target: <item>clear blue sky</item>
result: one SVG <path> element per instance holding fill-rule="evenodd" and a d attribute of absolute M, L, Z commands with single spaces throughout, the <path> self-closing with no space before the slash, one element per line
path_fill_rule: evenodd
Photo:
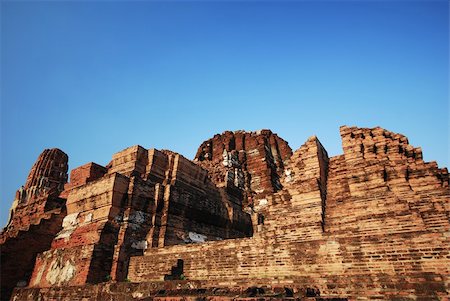
<path fill-rule="evenodd" d="M 449 102 L 448 98 L 449 46 L 449 2 L 443 1 L 355 1 L 193 2 L 97 1 L 1 2 L 1 192 L 0 225 L 4 225 L 16 190 L 23 184 L 33 163 L 44 148 L 59 147 L 68 154 L 70 169 L 91 161 L 107 165 L 113 153 L 132 145 L 170 149 L 192 159 L 199 144 L 206 139 L 225 130 L 270 128 L 288 141 L 295 150 L 311 135 L 317 135 L 332 156 L 342 153 L 338 127 L 343 124 L 364 127 L 380 126 L 408 136 L 411 144 L 422 147 L 426 161 L 436 160 L 440 167 L 449 166 Z"/>

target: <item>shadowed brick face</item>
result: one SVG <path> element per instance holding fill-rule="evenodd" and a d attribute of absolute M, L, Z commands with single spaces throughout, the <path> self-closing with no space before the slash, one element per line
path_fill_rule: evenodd
<path fill-rule="evenodd" d="M 133 146 L 114 155 L 112 160 L 105 168 L 92 162 L 71 171 L 71 181 L 63 187 L 66 178 L 55 171 L 45 172 L 34 166 L 25 189 L 37 184 L 33 174 L 49 174 L 63 184 L 53 184 L 52 195 L 67 207 L 67 215 L 59 205 L 54 224 L 45 225 L 51 239 L 38 248 L 32 237 L 39 229 L 31 227 L 22 233 L 22 243 L 28 240 L 37 257 L 28 277 L 23 278 L 28 287 L 15 290 L 13 296 L 18 300 L 81 300 L 85 298 L 93 300 L 188 300 L 173 295 L 213 296 L 222 300 L 247 300 L 243 296 L 267 299 L 271 296 L 325 298 L 396 300 L 448 300 L 450 256 L 449 214 L 450 206 L 449 176 L 446 168 L 439 168 L 435 162 L 423 162 L 421 149 L 410 146 L 406 137 L 380 128 L 369 129 L 342 126 L 340 130 L 344 154 L 330 158 L 317 137 L 311 137 L 293 154 L 287 143 L 269 130 L 254 132 L 226 132 L 206 141 L 201 145 L 193 162 L 176 153 Z M 35 212 L 33 203 L 20 207 L 15 200 L 12 217 L 26 211 Z M 13 222 L 1 235 L 10 233 L 21 224 Z M 4 277 L 2 266 L 2 280 L 11 278 L 9 269 Z M 2 265 L 5 246 L 9 241 L 4 239 L 2 247 Z M 12 258 L 7 251 L 5 256 L 9 262 Z M 44 217 L 48 210 L 37 214 Z"/>

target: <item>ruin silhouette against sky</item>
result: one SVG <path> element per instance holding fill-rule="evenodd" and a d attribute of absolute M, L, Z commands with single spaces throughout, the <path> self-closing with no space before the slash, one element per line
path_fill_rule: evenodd
<path fill-rule="evenodd" d="M 68 154 L 70 169 L 93 160 L 104 166 L 112 154 L 133 144 L 174 150 L 192 159 L 199 144 L 216 133 L 229 130 L 270 128 L 296 149 L 312 134 L 318 135 L 331 156 L 342 153 L 338 128 L 344 124 L 365 127 L 380 126 L 407 136 L 413 146 L 422 146 L 425 161 L 437 160 L 440 167 L 449 166 L 448 44 L 448 1 L 426 1 L 222 2 L 2 2 L 1 55 L 1 206 L 0 224 L 4 225 L 16 190 L 24 183 L 29 169 L 44 148 L 58 147 Z"/>

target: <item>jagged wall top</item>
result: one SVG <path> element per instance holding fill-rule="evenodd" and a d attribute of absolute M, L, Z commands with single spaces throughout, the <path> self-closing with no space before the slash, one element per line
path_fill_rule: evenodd
<path fill-rule="evenodd" d="M 280 180 L 283 174 L 285 166 L 292 154 L 292 150 L 289 146 L 287 142 L 279 137 L 271 131 L 266 129 L 254 132 L 236 131 L 235 132 L 227 131 L 215 135 L 201 144 L 194 159 L 197 163 L 209 171 L 210 176 L 216 185 L 221 186 L 235 186 L 245 191 L 247 196 L 244 205 L 252 205 L 254 198 L 261 198 L 282 188 Z"/>
<path fill-rule="evenodd" d="M 49 189 L 51 191 L 56 193 L 63 190 L 62 185 L 67 182 L 68 160 L 68 156 L 62 150 L 55 148 L 51 149 L 45 149 L 40 155 L 33 166 L 27 178 L 24 188 L 27 189 L 31 187 L 36 186 Z"/>
<path fill-rule="evenodd" d="M 57 198 L 64 189 L 64 184 L 67 182 L 68 158 L 67 154 L 56 148 L 51 149 L 46 149 L 41 153 L 31 169 L 26 181 L 25 185 L 17 190 L 10 212 L 9 220 L 3 232 L 6 235 L 12 236 L 16 235 L 19 230 L 27 229 L 32 224 L 38 223 L 49 211 L 63 207 L 64 203 Z"/>

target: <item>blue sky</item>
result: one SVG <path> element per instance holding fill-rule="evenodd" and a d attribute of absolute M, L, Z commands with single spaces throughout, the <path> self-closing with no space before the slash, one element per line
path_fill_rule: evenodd
<path fill-rule="evenodd" d="M 449 2 L 443 1 L 247 1 L 210 2 L 82 1 L 1 1 L 1 191 L 0 226 L 4 225 L 16 190 L 24 183 L 29 170 L 41 151 L 46 148 L 57 147 L 68 153 L 70 169 L 91 161 L 107 165 L 113 153 L 132 145 L 170 149 L 192 158 L 201 142 L 225 130 L 270 128 L 288 141 L 295 150 L 311 135 L 317 135 L 331 156 L 342 153 L 338 127 L 343 124 L 364 127 L 378 126 L 407 135 L 412 145 L 422 147 L 426 161 L 436 160 L 440 167 L 449 166 L 449 101 L 448 97 L 449 49 Z"/>

